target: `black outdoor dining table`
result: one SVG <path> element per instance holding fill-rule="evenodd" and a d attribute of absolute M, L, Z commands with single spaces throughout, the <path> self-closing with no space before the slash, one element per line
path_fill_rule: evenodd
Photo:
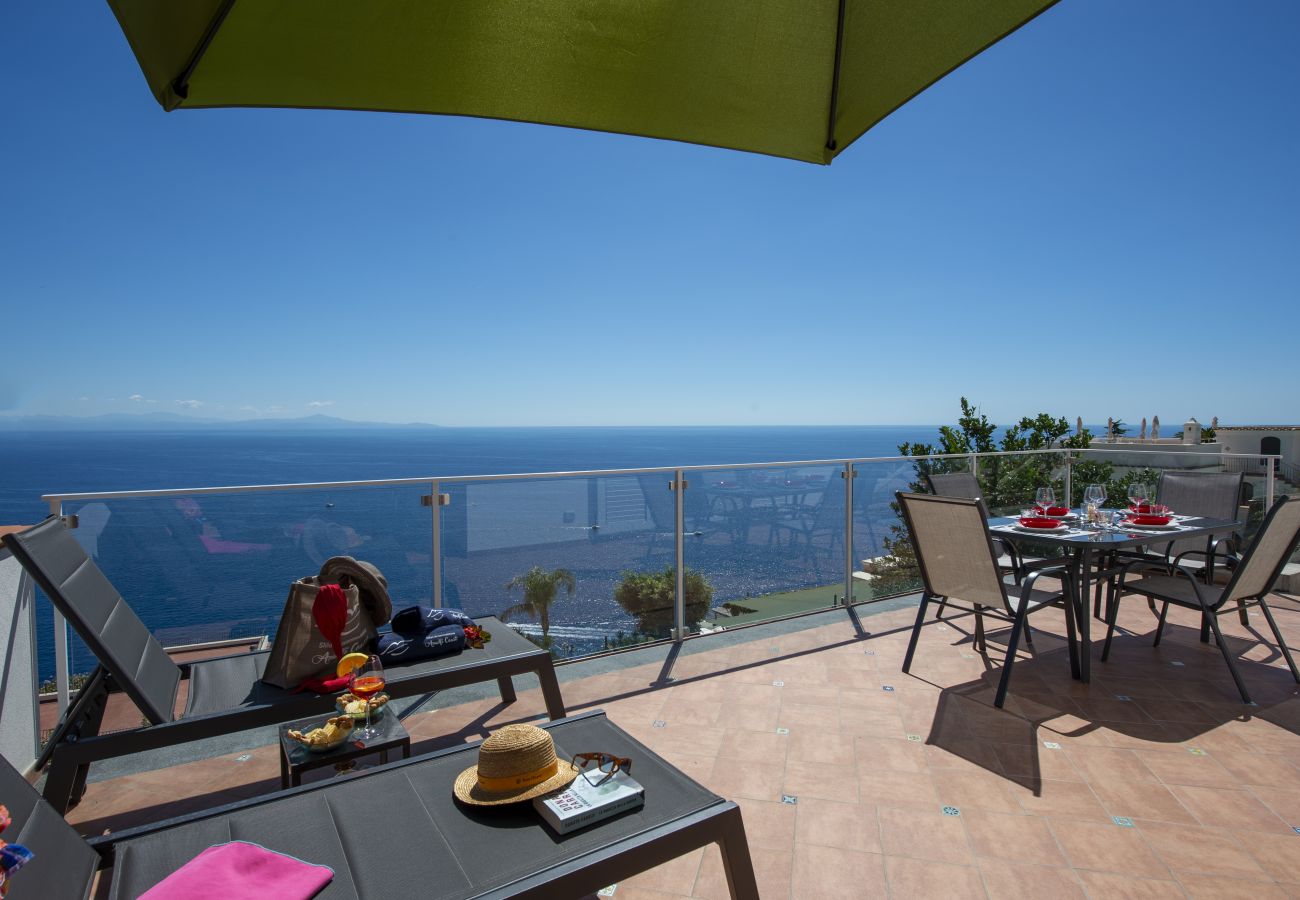
<path fill-rule="evenodd" d="M 1078 566 L 1077 588 L 1074 599 L 1081 646 L 1077 661 L 1072 659 L 1072 675 L 1084 682 L 1090 681 L 1090 620 L 1088 600 L 1092 587 L 1094 565 L 1098 557 L 1115 551 L 1205 535 L 1208 553 L 1215 535 L 1235 531 L 1239 526 L 1239 522 L 1198 517 L 1176 518 L 1177 528 L 1157 531 L 1128 530 L 1109 526 L 1102 530 L 1094 530 L 1069 521 L 1067 530 L 1054 533 L 1026 530 L 1018 527 L 1018 517 L 990 517 L 989 528 L 997 535 L 1019 545 L 1028 543 L 1058 547 L 1073 554 Z"/>

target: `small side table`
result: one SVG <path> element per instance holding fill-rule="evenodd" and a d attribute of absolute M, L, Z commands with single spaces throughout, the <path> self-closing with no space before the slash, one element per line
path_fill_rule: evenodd
<path fill-rule="evenodd" d="M 289 729 L 304 732 L 323 725 L 329 716 L 315 716 L 279 726 L 281 783 L 282 789 L 300 785 L 303 771 L 341 764 L 371 753 L 379 753 L 381 763 L 388 763 L 388 750 L 401 747 L 403 759 L 410 757 L 410 737 L 394 710 L 387 708 L 377 717 L 372 714 L 372 726 L 377 732 L 376 736 L 367 740 L 359 737 L 359 732 L 364 726 L 364 720 L 358 722 L 353 734 L 337 748 L 324 752 L 313 752 L 300 743 L 287 737 Z"/>

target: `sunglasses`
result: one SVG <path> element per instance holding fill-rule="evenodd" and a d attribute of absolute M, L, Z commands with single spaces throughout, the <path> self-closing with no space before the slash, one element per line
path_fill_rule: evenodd
<path fill-rule="evenodd" d="M 572 757 L 571 764 L 581 772 L 593 786 L 601 784 L 608 780 L 620 769 L 630 774 L 632 760 L 605 753 L 579 753 Z M 592 782 L 588 771 L 592 767 L 603 776 L 599 780 Z"/>

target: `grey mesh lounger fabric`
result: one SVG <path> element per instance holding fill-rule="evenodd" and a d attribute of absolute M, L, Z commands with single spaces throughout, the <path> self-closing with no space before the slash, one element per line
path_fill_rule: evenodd
<path fill-rule="evenodd" d="M 758 898 L 740 810 L 689 779 L 606 719 L 601 712 L 548 724 L 562 758 L 597 748 L 632 758 L 634 775 L 646 788 L 646 806 L 565 836 L 552 834 L 528 805 L 483 811 L 459 806 L 450 793 L 455 776 L 478 758 L 476 744 L 387 765 L 348 779 L 321 783 L 91 840 L 89 845 L 103 857 L 111 883 L 110 900 L 133 899 L 207 847 L 231 840 L 246 840 L 334 869 L 336 878 L 317 896 L 323 900 L 366 898 L 573 897 L 585 895 L 709 843 L 720 843 L 733 898 Z M 85 876 L 88 856 L 71 829 L 43 808 L 63 830 L 51 837 L 48 856 L 68 852 L 77 864 L 62 883 L 28 881 L 35 895 L 51 900 L 82 899 L 74 879 Z M 31 848 L 40 856 L 44 845 Z"/>
<path fill-rule="evenodd" d="M 332 710 L 333 697 L 284 691 L 260 682 L 268 652 L 221 657 L 177 666 L 56 516 L 32 528 L 3 537 L 4 542 L 98 658 L 100 666 L 69 709 L 38 764 L 52 763 L 44 796 L 61 814 L 80 799 L 90 762 L 286 721 Z M 482 649 L 386 669 L 388 694 L 400 698 L 496 679 L 504 703 L 516 700 L 511 676 L 532 672 L 538 676 L 550 719 L 563 718 L 565 710 L 550 655 L 490 616 L 474 620 L 494 636 Z M 119 686 L 137 705 L 151 724 L 140 728 L 100 736 L 98 732 L 108 691 Z M 174 711 L 181 681 L 189 675 L 188 705 L 179 717 Z"/>

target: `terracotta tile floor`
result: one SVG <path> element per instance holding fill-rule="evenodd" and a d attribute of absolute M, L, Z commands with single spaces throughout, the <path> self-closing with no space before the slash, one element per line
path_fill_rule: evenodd
<path fill-rule="evenodd" d="M 1199 643 L 1195 620 L 1175 610 L 1162 646 L 1150 647 L 1154 618 L 1141 600 L 1130 598 L 1122 606 L 1121 631 L 1108 664 L 1094 646 L 1093 681 L 1087 687 L 1070 679 L 1061 618 L 1052 611 L 1035 616 L 1035 652 L 1020 654 L 1005 711 L 991 706 L 1007 629 L 990 630 L 991 658 L 973 651 L 969 615 L 926 624 L 911 676 L 900 671 L 914 610 L 861 615 L 862 635 L 846 614 L 831 614 L 821 626 L 683 655 L 666 687 L 658 663 L 570 681 L 562 686 L 571 711 L 601 707 L 624 728 L 711 789 L 741 805 L 764 898 L 900 897 L 1300 897 L 1300 693 L 1270 641 L 1262 615 L 1252 616 L 1249 631 L 1232 616 L 1221 619 L 1258 706 L 1240 703 L 1218 650 Z M 275 748 L 265 748 L 93 784 L 70 818 L 87 833 L 264 793 L 279 785 Z M 480 738 L 503 723 L 541 715 L 541 699 L 534 690 L 508 708 L 495 701 L 468 702 L 407 719 L 419 752 Z M 617 886 L 618 898 L 726 897 L 726 884 L 716 849 L 684 857 Z M 1290 645 L 1300 648 L 1300 602 L 1277 596 L 1273 604 Z"/>

